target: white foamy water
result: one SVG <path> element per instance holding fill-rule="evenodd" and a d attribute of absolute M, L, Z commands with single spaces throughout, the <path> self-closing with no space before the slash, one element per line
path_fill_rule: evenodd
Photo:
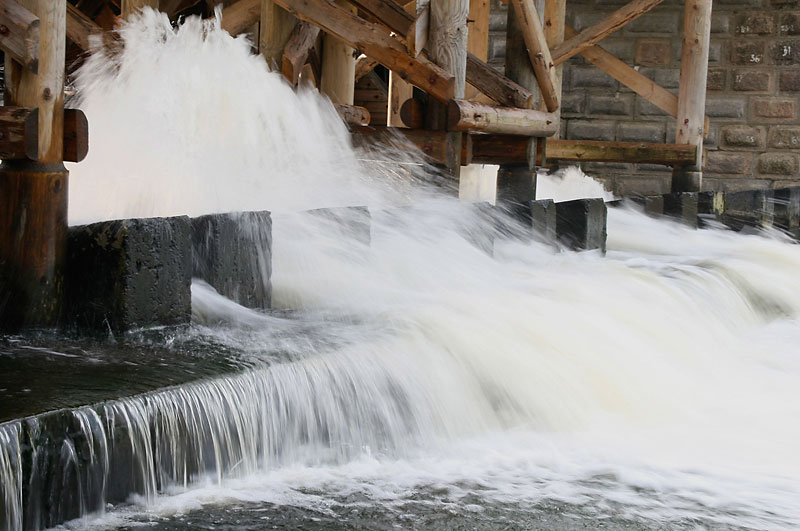
<path fill-rule="evenodd" d="M 367 506 L 405 514 L 425 510 L 477 515 L 504 507 L 513 512 L 561 503 L 590 527 L 595 519 L 632 520 L 647 527 L 710 526 L 776 529 L 800 527 L 800 401 L 798 343 L 800 339 L 800 249 L 776 235 L 745 236 L 723 231 L 695 231 L 627 209 L 610 209 L 608 254 L 575 253 L 536 243 L 495 240 L 493 257 L 475 245 L 488 223 L 474 210 L 424 185 L 412 187 L 399 176 L 360 162 L 329 103 L 311 92 L 294 93 L 256 57 L 250 56 L 247 43 L 193 20 L 174 32 L 164 19 L 150 13 L 124 30 L 125 48 L 112 64 L 100 55 L 90 59 L 75 81 L 90 124 L 92 151 L 86 162 L 71 167 L 71 221 L 265 208 L 288 211 L 324 206 L 369 205 L 373 221 L 369 246 L 310 216 L 274 216 L 274 306 L 294 310 L 294 318 L 345 323 L 347 339 L 317 350 L 302 335 L 283 338 L 296 346 L 288 361 L 226 380 L 183 393 L 238 405 L 243 421 L 269 427 L 278 415 L 292 430 L 239 427 L 242 465 L 210 475 L 208 481 L 174 487 L 93 522 L 99 526 L 175 517 L 201 510 L 223 515 L 225 507 L 241 503 L 289 505 L 333 515 Z M 260 327 L 280 326 L 275 319 L 236 306 L 197 282 L 192 290 L 197 325 L 224 326 L 220 340 L 237 346 L 236 327 L 256 346 Z M 560 199 L 603 194 L 601 186 L 571 170 L 563 178 L 541 178 L 538 196 Z M 261 447 L 284 442 L 309 444 L 280 460 L 263 459 Z M 171 402 L 161 398 L 135 406 L 143 416 Z"/>

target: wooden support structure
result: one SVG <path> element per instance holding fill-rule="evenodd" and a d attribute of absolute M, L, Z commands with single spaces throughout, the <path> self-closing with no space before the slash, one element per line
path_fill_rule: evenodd
<path fill-rule="evenodd" d="M 326 34 L 323 37 L 321 78 L 319 87 L 321 92 L 329 97 L 333 103 L 353 105 L 355 78 L 355 62 L 354 49 L 334 35 Z M 356 9 L 344 0 L 339 0 L 335 3 L 344 10 L 349 10 L 355 14 Z"/>
<path fill-rule="evenodd" d="M 367 56 L 362 54 L 356 61 L 355 72 L 354 76 L 356 82 L 370 72 L 379 64 L 378 61 L 371 58 Z"/>
<path fill-rule="evenodd" d="M 673 173 L 672 191 L 699 191 L 702 186 L 702 149 L 704 133 L 704 118 L 711 23 L 712 0 L 686 0 L 685 5 L 680 78 L 677 119 L 676 143 L 693 146 L 697 153 L 697 162 L 695 166 L 685 171 L 678 170 Z"/>
<path fill-rule="evenodd" d="M 344 122 L 348 124 L 363 126 L 369 125 L 370 121 L 370 113 L 366 108 L 358 106 L 343 104 L 334 104 L 335 109 Z"/>
<path fill-rule="evenodd" d="M 401 120 L 405 126 L 413 129 L 422 128 L 424 125 L 424 121 L 425 105 L 418 99 L 412 98 L 405 101 L 402 106 L 400 112 Z"/>
<path fill-rule="evenodd" d="M 518 20 L 531 64 L 533 68 L 543 101 L 548 112 L 553 112 L 560 108 L 556 88 L 555 66 L 552 60 L 540 17 L 532 0 L 511 0 Z"/>
<path fill-rule="evenodd" d="M 56 325 L 60 315 L 64 284 L 63 269 L 66 250 L 68 173 L 63 164 L 64 146 L 63 142 L 64 126 L 63 94 L 66 38 L 66 2 L 59 0 L 20 0 L 20 4 L 40 19 L 40 38 L 38 75 L 24 68 L 8 54 L 5 59 L 5 101 L 9 106 L 38 108 L 37 161 L 5 159 L 0 167 L 0 295 L 0 323 L 8 328 L 47 326 Z"/>
<path fill-rule="evenodd" d="M 544 23 L 544 30 L 548 48 L 552 49 L 562 43 L 565 37 L 566 0 L 545 0 Z M 559 101 L 561 101 L 562 95 L 562 87 L 563 65 L 555 65 L 554 78 L 555 90 Z"/>
<path fill-rule="evenodd" d="M 277 5 L 271 0 L 261 0 L 258 45 L 259 52 L 272 70 L 282 70 L 284 53 L 297 21 L 293 16 Z M 298 77 L 303 65 L 300 64 L 297 73 Z"/>
<path fill-rule="evenodd" d="M 67 38 L 83 50 L 87 51 L 90 47 L 90 41 L 89 37 L 92 35 L 103 35 L 103 29 L 90 18 L 71 3 L 67 2 L 66 31 Z"/>
<path fill-rule="evenodd" d="M 34 73 L 38 70 L 40 20 L 32 12 L 25 8 L 14 0 L 0 0 L 0 48 L 25 68 Z"/>
<path fill-rule="evenodd" d="M 300 21 L 295 26 L 283 50 L 281 64 L 282 73 L 293 86 L 297 85 L 303 68 L 310 52 L 314 46 L 316 42 L 320 32 L 319 28 L 308 23 Z"/>
<path fill-rule="evenodd" d="M 559 119 L 556 114 L 533 110 L 491 106 L 466 100 L 451 100 L 448 106 L 448 129 L 458 131 L 478 131 L 490 133 L 534 137 L 545 137 L 554 135 L 558 129 Z"/>
<path fill-rule="evenodd" d="M 81 162 L 88 155 L 89 143 L 88 121 L 84 112 L 78 109 L 64 109 L 64 135 L 63 160 L 70 162 Z"/>
<path fill-rule="evenodd" d="M 324 0 L 274 0 L 280 5 L 295 14 L 299 19 L 307 21 L 318 26 L 323 30 L 335 36 L 352 47 L 361 51 L 390 69 L 398 72 L 408 81 L 425 91 L 438 101 L 445 102 L 453 97 L 455 80 L 453 76 L 422 56 L 415 58 L 409 56 L 405 47 L 386 33 L 381 26 L 361 19 L 355 15 L 333 5 Z"/>
<path fill-rule="evenodd" d="M 468 53 L 467 76 L 467 87 L 463 98 L 472 100 L 480 97 L 480 94 L 488 95 L 472 83 L 470 72 L 470 63 L 472 59 L 477 60 L 484 65 L 488 58 L 489 33 L 490 11 L 490 0 L 470 0 L 468 24 L 468 38 L 467 49 Z M 490 67 L 488 68 L 499 75 L 501 75 Z M 507 103 L 499 102 L 502 105 L 508 105 Z"/>
<path fill-rule="evenodd" d="M 693 166 L 696 162 L 696 152 L 688 145 L 629 142 L 613 142 L 578 140 L 547 140 L 547 155 L 549 159 L 573 162 L 620 162 L 656 164 L 670 166 Z M 531 155 L 528 137 L 519 136 L 471 134 L 472 155 L 472 163 L 487 164 L 525 164 Z"/>
<path fill-rule="evenodd" d="M 402 107 L 406 101 L 412 101 L 413 93 L 413 86 L 405 81 L 395 72 L 390 72 L 388 89 L 389 93 L 387 105 L 387 126 L 404 127 L 406 123 L 402 120 L 401 113 Z"/>
<path fill-rule="evenodd" d="M 633 0 L 633 1 L 601 20 L 565 41 L 551 50 L 551 54 L 555 64 L 559 64 L 578 54 L 583 50 L 593 45 L 638 17 L 660 4 L 663 0 Z"/>
<path fill-rule="evenodd" d="M 159 7 L 159 0 L 121 0 L 121 16 L 124 20 L 146 7 L 150 7 L 158 11 Z"/>
<path fill-rule="evenodd" d="M 429 4 L 423 4 L 416 13 L 415 17 L 406 35 L 406 46 L 410 55 L 417 57 L 427 45 L 429 32 L 430 10 Z"/>
<path fill-rule="evenodd" d="M 449 161 L 455 159 L 460 161 L 463 144 L 456 146 L 453 142 L 453 136 L 444 131 L 435 131 L 419 129 L 376 127 L 374 126 L 362 127 L 352 126 L 354 144 L 359 145 L 375 145 L 384 144 L 391 141 L 393 135 L 401 135 L 402 139 L 419 149 L 423 156 L 425 161 L 433 164 L 444 165 Z M 413 153 L 408 153 L 410 160 L 414 160 Z"/>
<path fill-rule="evenodd" d="M 414 17 L 407 12 L 403 6 L 392 0 L 352 0 L 352 4 L 368 14 L 374 19 L 379 21 L 393 32 L 405 39 L 414 21 Z"/>
<path fill-rule="evenodd" d="M 2 106 L 0 110 L 0 159 L 4 160 L 11 159 L 25 159 L 36 160 L 38 156 L 38 108 L 24 107 Z"/>
<path fill-rule="evenodd" d="M 479 58 L 468 52 L 467 59 L 466 77 L 469 83 L 496 103 L 506 106 L 531 109 L 533 104 L 533 94 L 525 88 L 504 76 Z"/>
<path fill-rule="evenodd" d="M 239 0 L 222 9 L 222 16 L 221 27 L 232 35 L 237 35 L 245 31 L 260 19 L 261 7 L 261 0 Z"/>

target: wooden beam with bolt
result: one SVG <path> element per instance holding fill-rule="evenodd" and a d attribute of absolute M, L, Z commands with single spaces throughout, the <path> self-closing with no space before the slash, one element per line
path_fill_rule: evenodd
<path fill-rule="evenodd" d="M 552 60 L 542 25 L 540 17 L 532 0 L 512 0 L 513 8 L 516 12 L 518 20 L 522 29 L 522 33 L 527 50 L 545 106 L 548 112 L 555 112 L 559 107 L 558 95 L 556 90 L 557 82 L 555 74 L 555 65 Z"/>
<path fill-rule="evenodd" d="M 557 65 L 578 54 L 585 49 L 595 44 L 610 34 L 616 31 L 660 4 L 663 0 L 634 0 L 605 18 L 592 25 L 570 38 L 566 40 L 551 50 L 553 61 Z"/>

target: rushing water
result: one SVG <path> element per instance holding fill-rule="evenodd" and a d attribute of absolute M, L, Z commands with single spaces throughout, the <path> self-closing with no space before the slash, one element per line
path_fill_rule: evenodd
<path fill-rule="evenodd" d="M 75 81 L 92 129 L 92 151 L 85 162 L 71 167 L 71 221 L 246 209 L 274 211 L 273 306 L 283 311 L 256 312 L 224 299 L 199 280 L 193 284 L 193 325 L 184 335 L 249 363 L 239 372 L 0 426 L 0 527 L 21 527 L 23 489 L 52 504 L 68 496 L 81 510 L 66 527 L 251 528 L 616 529 L 788 529 L 800 526 L 800 357 L 800 248 L 774 232 L 747 236 L 722 230 L 691 230 L 674 223 L 654 220 L 631 208 L 610 209 L 608 254 L 578 253 L 516 238 L 495 240 L 491 255 L 478 242 L 491 231 L 485 218 L 435 186 L 424 165 L 389 165 L 393 152 L 354 152 L 330 105 L 312 92 L 294 93 L 250 51 L 248 43 L 191 19 L 177 30 L 151 12 L 124 29 L 125 48 L 111 59 L 98 53 L 88 60 Z M 348 236 L 347 230 L 292 211 L 340 205 L 370 205 L 371 241 Z M 540 194 L 560 199 L 603 194 L 601 186 L 573 171 L 562 178 L 540 178 Z M 34 466 L 54 466 L 62 491 L 41 492 L 20 455 L 25 443 L 38 447 Z M 43 437 L 56 426 L 72 435 L 55 447 Z M 30 526 L 48 526 L 44 516 Z"/>

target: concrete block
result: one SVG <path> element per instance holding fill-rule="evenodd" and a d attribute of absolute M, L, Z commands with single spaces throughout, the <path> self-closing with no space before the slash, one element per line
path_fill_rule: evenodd
<path fill-rule="evenodd" d="M 135 328 L 188 323 L 191 317 L 191 296 L 190 289 L 192 269 L 190 220 L 187 216 L 179 217 L 117 220 L 70 228 L 68 239 L 67 278 L 67 307 L 71 309 L 67 317 L 69 324 L 77 327 L 119 333 Z"/>
<path fill-rule="evenodd" d="M 734 230 L 740 230 L 745 227 L 756 227 L 771 226 L 772 222 L 774 202 L 770 200 L 772 196 L 772 190 L 759 189 L 734 192 L 725 192 L 723 198 L 723 209 L 720 217 L 721 221 Z"/>
<path fill-rule="evenodd" d="M 789 40 L 781 40 L 770 44 L 769 49 L 768 57 L 772 59 L 775 64 L 785 66 L 796 65 L 800 63 L 800 40 L 794 39 Z"/>
<path fill-rule="evenodd" d="M 589 250 L 599 249 L 604 253 L 606 249 L 607 227 L 607 208 L 603 200 L 599 198 L 581 199 L 556 203 L 556 231 L 559 242 L 572 249 Z"/>
<path fill-rule="evenodd" d="M 664 199 L 662 195 L 634 195 L 627 198 L 632 202 L 639 205 L 643 208 L 645 213 L 651 216 L 656 217 L 662 216 L 664 213 Z"/>
<path fill-rule="evenodd" d="M 763 97 L 761 98 L 754 98 L 750 101 L 752 106 L 751 117 L 771 120 L 793 120 L 796 116 L 796 98 L 771 98 Z"/>
<path fill-rule="evenodd" d="M 618 93 L 610 96 L 588 94 L 588 111 L 590 114 L 601 115 L 627 116 L 632 115 L 633 103 L 633 94 L 622 94 Z"/>
<path fill-rule="evenodd" d="M 722 145 L 726 147 L 741 148 L 764 148 L 766 133 L 763 127 L 756 127 L 745 125 L 728 125 L 721 128 L 722 136 Z"/>
<path fill-rule="evenodd" d="M 780 73 L 779 84 L 780 91 L 793 92 L 800 92 L 800 71 L 784 71 Z"/>
<path fill-rule="evenodd" d="M 752 70 L 738 69 L 733 72 L 733 90 L 744 92 L 766 92 L 770 90 L 772 76 L 772 72 L 765 72 L 761 70 Z"/>
<path fill-rule="evenodd" d="M 192 250 L 193 276 L 203 279 L 222 295 L 244 306 L 251 308 L 269 308 L 271 300 L 271 255 L 272 245 L 271 216 L 269 212 L 243 212 L 241 213 L 213 214 L 192 219 Z"/>
<path fill-rule="evenodd" d="M 800 187 L 792 187 L 790 188 L 780 188 L 773 191 L 772 197 L 768 197 L 773 215 L 773 227 L 784 231 L 796 238 L 800 237 Z"/>
<path fill-rule="evenodd" d="M 760 174 L 766 174 L 784 177 L 792 177 L 797 175 L 798 161 L 798 155 L 791 153 L 761 153 L 758 159 L 758 170 Z"/>
<path fill-rule="evenodd" d="M 751 153 L 746 153 L 730 151 L 710 151 L 706 153 L 705 170 L 710 174 L 741 175 L 745 175 L 750 174 L 754 155 Z"/>
<path fill-rule="evenodd" d="M 698 193 L 698 203 L 697 207 L 698 213 L 698 227 L 708 226 L 711 221 L 716 221 L 722 212 L 724 204 L 724 193 L 719 191 L 702 191 Z"/>
<path fill-rule="evenodd" d="M 775 33 L 775 19 L 772 12 L 762 10 L 760 11 L 745 13 L 738 16 L 736 20 L 735 31 L 736 35 L 770 35 Z"/>
<path fill-rule="evenodd" d="M 776 126 L 774 127 L 770 127 L 768 138 L 768 145 L 773 148 L 780 149 L 800 149 L 800 127 L 796 126 Z"/>
<path fill-rule="evenodd" d="M 342 236 L 350 238 L 369 246 L 371 240 L 371 216 L 368 208 L 364 206 L 353 206 L 351 207 L 343 207 L 316 209 L 307 211 L 306 213 L 325 221 L 325 226 L 335 231 Z"/>
<path fill-rule="evenodd" d="M 667 194 L 663 194 L 663 212 L 664 216 L 671 217 L 681 221 L 688 226 L 696 228 L 698 224 L 697 218 L 698 216 L 698 192 L 674 192 Z"/>
<path fill-rule="evenodd" d="M 557 220 L 556 207 L 554 201 L 550 199 L 545 199 L 541 200 L 535 200 L 530 202 L 530 208 L 531 224 L 535 239 L 541 239 L 549 242 L 556 241 L 557 235 Z"/>
<path fill-rule="evenodd" d="M 743 97 L 734 98 L 728 97 L 710 96 L 707 101 L 706 106 L 706 114 L 711 118 L 741 118 L 745 117 L 746 109 L 746 99 Z"/>
<path fill-rule="evenodd" d="M 766 46 L 763 41 L 743 40 L 735 40 L 730 42 L 730 63 L 738 65 L 760 65 L 765 63 L 766 55 Z"/>

